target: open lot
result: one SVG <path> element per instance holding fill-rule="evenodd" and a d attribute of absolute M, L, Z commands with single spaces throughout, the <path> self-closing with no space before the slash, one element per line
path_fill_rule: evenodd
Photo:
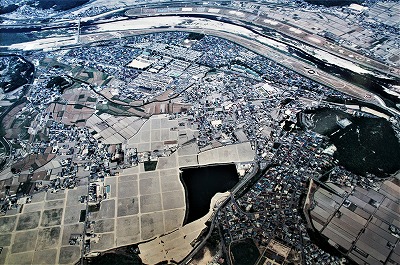
<path fill-rule="evenodd" d="M 40 216 L 41 212 L 37 211 L 39 212 L 36 212 L 21 214 L 18 219 L 18 224 L 16 230 L 26 230 L 36 228 L 39 224 Z"/>
<path fill-rule="evenodd" d="M 162 206 L 161 195 L 159 194 L 154 194 L 150 195 L 144 195 L 140 196 L 140 209 L 142 213 L 147 213 L 156 211 L 160 211 L 162 210 Z"/>
<path fill-rule="evenodd" d="M 56 192 L 52 192 L 48 191 L 48 192 L 44 194 L 46 194 L 45 198 L 46 196 L 46 201 L 62 199 L 66 198 L 65 197 L 65 193 L 66 195 L 65 191 L 61 190 L 63 191 Z"/>
<path fill-rule="evenodd" d="M 158 161 L 157 169 L 172 169 L 177 168 L 177 163 L 176 159 L 177 155 L 175 153 L 168 157 L 160 157 Z"/>
<path fill-rule="evenodd" d="M 53 201 L 50 201 L 46 202 L 44 207 L 46 208 L 44 209 L 49 209 L 63 207 L 64 205 L 64 200 L 57 200 Z"/>
<path fill-rule="evenodd" d="M 96 221 L 96 222 L 94 226 L 94 233 L 101 233 L 112 232 L 114 231 L 114 227 L 115 219 L 103 219 Z"/>
<path fill-rule="evenodd" d="M 185 210 L 183 209 L 175 209 L 167 211 L 164 212 L 164 216 L 165 232 L 169 232 L 182 226 L 183 225 L 183 221 L 185 214 Z"/>
<path fill-rule="evenodd" d="M 6 259 L 9 252 L 10 252 L 10 248 L 8 247 L 3 247 L 3 249 L 0 255 L 0 264 L 6 264 Z"/>
<path fill-rule="evenodd" d="M 34 203 L 32 203 L 24 205 L 23 210 L 24 213 L 34 212 L 41 211 L 43 207 L 44 203 L 43 200 L 42 202 Z"/>
<path fill-rule="evenodd" d="M 61 223 L 63 212 L 63 208 L 59 208 L 57 209 L 45 210 L 43 213 L 42 217 L 41 226 L 47 227 L 48 226 L 60 225 Z"/>
<path fill-rule="evenodd" d="M 158 177 L 156 177 L 154 178 L 141 179 L 139 182 L 140 188 L 140 195 L 143 195 L 160 193 L 160 182 Z"/>
<path fill-rule="evenodd" d="M 122 246 L 128 244 L 130 244 L 130 242 L 135 242 L 140 241 L 141 237 L 140 230 L 140 224 L 139 217 L 137 216 L 128 216 L 130 217 L 125 217 L 117 218 L 116 234 L 117 246 Z"/>
<path fill-rule="evenodd" d="M 34 250 L 35 248 L 38 231 L 36 230 L 33 230 L 29 231 L 19 232 L 15 234 L 14 242 L 12 246 L 11 252 L 14 253 L 18 253 L 30 251 Z"/>
<path fill-rule="evenodd" d="M 179 208 L 183 208 L 185 205 L 185 196 L 184 192 L 175 190 L 177 191 L 173 191 L 162 193 L 162 195 L 163 209 L 166 210 Z"/>
<path fill-rule="evenodd" d="M 84 204 L 80 205 L 67 207 L 65 209 L 64 224 L 71 224 L 79 222 L 81 210 L 83 210 L 86 208 Z"/>
<path fill-rule="evenodd" d="M 162 212 L 154 212 L 156 213 L 147 214 L 143 214 L 141 217 L 141 224 L 142 240 L 147 240 L 152 238 L 157 235 L 164 233 L 163 215 Z"/>
<path fill-rule="evenodd" d="M 115 200 L 113 199 L 109 199 L 111 200 L 105 200 L 101 203 L 99 212 L 97 214 L 98 219 L 114 218 L 115 216 Z"/>
<path fill-rule="evenodd" d="M 118 198 L 124 198 L 128 197 L 137 196 L 138 194 L 138 182 L 134 180 L 129 181 L 119 182 L 118 187 Z"/>
<path fill-rule="evenodd" d="M 7 262 L 7 264 L 14 265 L 29 264 L 33 263 L 32 262 L 34 252 L 30 252 L 28 253 L 23 253 L 11 254 L 8 259 Z"/>
<path fill-rule="evenodd" d="M 57 250 L 58 249 L 48 249 L 40 251 L 35 251 L 34 253 L 33 262 L 31 263 L 36 264 L 56 264 Z"/>
<path fill-rule="evenodd" d="M 139 210 L 139 205 L 138 198 L 136 197 L 131 197 L 127 198 L 119 199 L 118 201 L 117 216 L 119 217 L 131 215 L 138 214 Z"/>
<path fill-rule="evenodd" d="M 11 242 L 11 238 L 12 234 L 0 234 L 0 247 L 9 246 L 10 246 Z"/>
<path fill-rule="evenodd" d="M 160 178 L 161 182 L 161 186 L 162 192 L 175 191 L 182 191 L 183 187 L 181 182 L 180 181 L 176 176 L 176 174 L 174 175 L 162 175 L 162 172 Z"/>
<path fill-rule="evenodd" d="M 88 195 L 87 194 L 87 187 L 85 186 L 79 186 L 76 188 L 68 191 L 67 204 L 67 206 L 70 206 L 82 204 L 79 201 L 80 196 Z"/>
<path fill-rule="evenodd" d="M 45 228 L 39 230 L 36 246 L 36 250 L 43 250 L 53 248 L 58 245 L 58 244 L 60 240 L 60 233 L 61 229 L 58 225 L 57 227 Z"/>
<path fill-rule="evenodd" d="M 114 233 L 106 233 L 99 235 L 97 243 L 96 241 L 93 241 L 93 243 L 91 243 L 91 249 L 94 251 L 100 251 L 109 249 L 114 247 Z"/>
<path fill-rule="evenodd" d="M 133 181 L 137 181 L 138 177 L 138 175 L 136 174 L 132 174 L 128 175 L 123 175 L 118 177 L 118 181 L 120 182 Z"/>
<path fill-rule="evenodd" d="M 69 241 L 71 234 L 81 234 L 83 231 L 84 225 L 83 223 L 79 223 L 79 224 L 68 225 L 64 225 L 63 228 L 62 238 L 61 243 L 62 246 L 69 246 Z"/>
<path fill-rule="evenodd" d="M 61 247 L 60 251 L 59 262 L 61 264 L 69 264 L 77 261 L 80 257 L 81 252 L 81 248 L 78 246 L 67 246 L 65 247 Z"/>

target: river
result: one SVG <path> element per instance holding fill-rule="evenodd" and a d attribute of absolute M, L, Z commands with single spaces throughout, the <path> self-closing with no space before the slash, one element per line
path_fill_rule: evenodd
<path fill-rule="evenodd" d="M 334 75 L 338 76 L 343 79 L 349 82 L 365 89 L 366 90 L 379 95 L 385 102 L 389 107 L 396 107 L 395 104 L 400 104 L 400 98 L 390 94 L 385 91 L 385 87 L 389 85 L 400 85 L 400 78 L 392 78 L 392 79 L 381 77 L 375 76 L 371 74 L 365 73 L 363 74 L 357 73 L 330 63 L 326 62 L 311 55 L 299 49 L 294 47 L 290 47 L 289 50 L 291 54 L 295 56 L 308 61 L 315 65 L 317 68 Z"/>
<path fill-rule="evenodd" d="M 274 32 L 270 30 L 271 34 L 267 34 L 256 31 L 250 26 L 240 23 L 240 24 L 227 18 L 210 15 L 196 14 L 188 16 L 191 17 L 204 18 L 216 21 L 219 21 L 233 25 L 239 26 L 263 37 L 271 39 L 271 43 L 280 43 L 278 48 L 284 52 L 289 53 L 293 56 L 309 61 L 311 65 L 314 65 L 318 68 L 333 75 L 335 75 L 350 83 L 357 85 L 371 92 L 378 94 L 385 102 L 389 107 L 396 108 L 396 104 L 400 104 L 400 98 L 385 92 L 386 88 L 391 85 L 395 85 L 400 86 L 400 78 L 388 78 L 368 73 L 358 73 L 342 67 L 332 62 L 325 61 L 292 45 L 273 38 Z M 72 35 L 76 34 L 76 26 L 73 22 L 70 26 L 64 26 L 42 30 L 38 30 L 38 28 L 26 29 L 28 28 L 6 30 L 2 30 L 1 34 L 2 44 L 4 46 L 23 41 L 35 40 L 51 36 L 62 35 Z M 81 30 L 83 34 L 88 30 L 93 29 L 93 26 L 103 24 L 107 24 L 107 22 L 102 23 L 90 22 L 82 22 L 82 26 Z M 287 35 L 285 38 L 291 39 Z"/>

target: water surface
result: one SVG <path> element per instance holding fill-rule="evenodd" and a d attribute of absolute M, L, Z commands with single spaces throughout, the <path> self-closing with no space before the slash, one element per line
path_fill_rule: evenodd
<path fill-rule="evenodd" d="M 235 164 L 229 164 L 227 165 L 220 165 L 212 166 L 187 168 L 182 170 L 181 179 L 183 182 L 186 190 L 187 204 L 187 211 L 184 224 L 186 224 L 196 220 L 202 217 L 208 213 L 210 207 L 211 199 L 217 192 L 225 192 L 234 187 L 239 180 Z"/>

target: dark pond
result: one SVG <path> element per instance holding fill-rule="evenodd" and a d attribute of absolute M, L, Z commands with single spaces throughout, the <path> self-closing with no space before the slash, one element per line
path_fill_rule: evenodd
<path fill-rule="evenodd" d="M 233 263 L 233 265 L 244 265 L 255 264 L 255 263 L 258 259 L 260 255 L 259 251 L 253 240 L 249 239 L 247 239 L 247 240 L 236 243 L 234 243 L 230 246 L 230 250 Z"/>
<path fill-rule="evenodd" d="M 196 220 L 206 215 L 209 210 L 212 197 L 218 192 L 225 192 L 234 187 L 239 180 L 235 164 L 229 164 L 227 165 L 221 165 L 182 169 L 181 178 L 186 190 L 187 206 L 187 210 L 184 224 L 186 224 Z"/>
<path fill-rule="evenodd" d="M 301 126 L 312 130 L 318 133 L 328 136 L 338 150 L 334 153 L 334 157 L 338 159 L 341 165 L 345 166 L 349 170 L 357 174 L 364 175 L 368 172 L 376 175 L 380 177 L 384 177 L 395 172 L 400 169 L 400 143 L 390 123 L 386 119 L 378 118 L 355 117 L 341 111 L 324 108 L 305 112 L 298 116 L 305 118 L 300 121 Z M 352 123 L 343 129 L 338 125 L 337 120 L 342 120 L 346 118 Z"/>

